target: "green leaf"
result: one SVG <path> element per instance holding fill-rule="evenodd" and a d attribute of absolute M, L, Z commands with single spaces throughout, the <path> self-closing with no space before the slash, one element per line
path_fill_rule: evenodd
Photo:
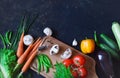
<path fill-rule="evenodd" d="M 54 78 L 73 78 L 73 77 L 70 71 L 70 68 L 66 68 L 62 63 L 58 63 L 58 61 L 55 65 L 56 72 L 54 74 Z M 62 73 L 61 74 L 61 72 L 62 72 Z"/>

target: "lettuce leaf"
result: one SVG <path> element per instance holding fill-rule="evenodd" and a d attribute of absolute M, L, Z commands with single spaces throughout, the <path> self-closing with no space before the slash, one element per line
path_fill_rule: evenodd
<path fill-rule="evenodd" d="M 5 49 L 0 49 L 0 57 L 1 55 L 0 60 L 0 69 L 1 73 L 0 74 L 4 75 L 3 76 L 3 78 L 13 78 L 13 70 L 16 64 L 16 56 L 14 51 L 13 50 Z"/>

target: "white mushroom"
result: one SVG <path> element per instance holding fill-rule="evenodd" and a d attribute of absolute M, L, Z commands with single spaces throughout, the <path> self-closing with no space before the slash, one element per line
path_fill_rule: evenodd
<path fill-rule="evenodd" d="M 59 51 L 59 45 L 57 43 L 55 46 L 54 44 L 50 50 L 50 55 L 57 54 Z"/>
<path fill-rule="evenodd" d="M 23 39 L 24 44 L 27 46 L 33 43 L 33 37 L 30 35 L 25 35 Z"/>
<path fill-rule="evenodd" d="M 65 51 L 61 56 L 61 58 L 66 59 L 70 58 L 72 55 L 72 50 L 69 48 L 65 50 Z"/>
<path fill-rule="evenodd" d="M 78 44 L 76 39 L 74 39 L 72 43 L 72 46 L 77 46 L 77 44 Z"/>
<path fill-rule="evenodd" d="M 43 31 L 43 33 L 47 36 L 51 36 L 52 34 L 52 30 L 48 27 L 46 27 Z"/>

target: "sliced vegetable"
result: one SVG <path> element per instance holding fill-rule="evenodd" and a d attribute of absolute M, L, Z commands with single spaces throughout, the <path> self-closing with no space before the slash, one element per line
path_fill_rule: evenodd
<path fill-rule="evenodd" d="M 116 40 L 117 40 L 117 43 L 119 47 L 119 51 L 120 49 L 120 26 L 118 22 L 113 22 L 112 25 L 112 31 L 114 35 Z"/>
<path fill-rule="evenodd" d="M 50 55 L 57 54 L 59 51 L 59 46 L 60 45 L 56 44 L 55 45 L 54 44 L 50 50 Z"/>
<path fill-rule="evenodd" d="M 66 49 L 64 53 L 62 53 L 60 57 L 63 59 L 67 59 L 71 57 L 72 55 L 72 51 L 69 47 L 68 49 Z"/>

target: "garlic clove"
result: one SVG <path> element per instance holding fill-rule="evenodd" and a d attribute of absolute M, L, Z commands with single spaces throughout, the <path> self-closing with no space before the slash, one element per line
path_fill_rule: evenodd
<path fill-rule="evenodd" d="M 32 36 L 30 35 L 25 35 L 23 39 L 24 44 L 27 46 L 33 43 L 33 39 L 34 40 Z"/>
<path fill-rule="evenodd" d="M 77 46 L 78 44 L 77 40 L 75 38 L 72 43 L 72 46 Z"/>
<path fill-rule="evenodd" d="M 51 36 L 52 34 L 52 30 L 48 27 L 46 27 L 43 31 L 43 33 L 47 36 Z"/>

